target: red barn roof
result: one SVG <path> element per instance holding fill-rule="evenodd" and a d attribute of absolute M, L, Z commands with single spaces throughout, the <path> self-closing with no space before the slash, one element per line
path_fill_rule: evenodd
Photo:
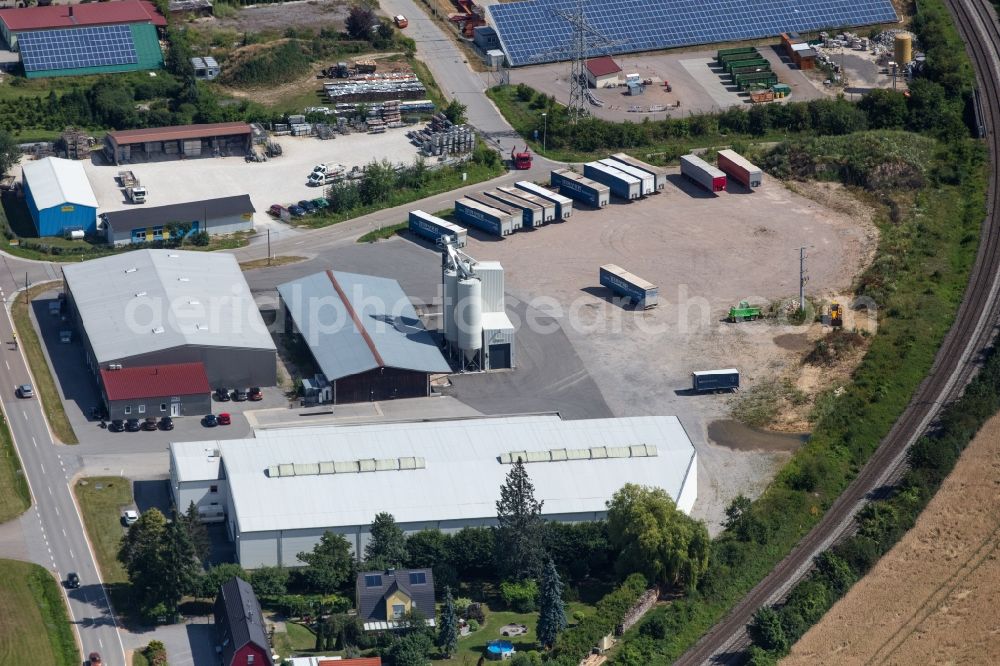
<path fill-rule="evenodd" d="M 586 67 L 593 77 L 599 77 L 618 73 L 622 71 L 620 66 L 609 56 L 604 56 L 596 58 L 590 59 L 586 61 Z"/>
<path fill-rule="evenodd" d="M 149 142 L 177 140 L 189 140 L 222 136 L 241 135 L 252 135 L 253 131 L 252 127 L 244 122 L 224 122 L 222 123 L 200 124 L 154 128 L 147 128 L 107 132 L 107 137 L 117 145 L 125 145 Z"/>
<path fill-rule="evenodd" d="M 121 0 L 109 2 L 98 2 L 70 5 L 54 5 L 0 10 L 0 20 L 13 33 L 36 30 L 135 23 L 149 23 L 161 27 L 166 27 L 166 19 L 160 14 L 152 3 L 146 0 Z"/>
<path fill-rule="evenodd" d="M 203 364 L 199 362 L 149 366 L 127 367 L 118 370 L 101 369 L 100 374 L 107 398 L 111 401 L 148 398 L 203 394 L 207 394 L 211 392 Z"/>

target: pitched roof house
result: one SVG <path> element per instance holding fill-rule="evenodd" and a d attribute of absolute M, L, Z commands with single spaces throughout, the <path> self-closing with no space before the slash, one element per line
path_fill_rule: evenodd
<path fill-rule="evenodd" d="M 271 649 L 264 624 L 260 605 L 251 586 L 239 577 L 234 577 L 222 585 L 215 603 L 215 621 L 221 653 L 222 665 L 227 666 L 274 666 Z"/>
<path fill-rule="evenodd" d="M 382 630 L 395 628 L 400 620 L 410 611 L 416 610 L 426 618 L 428 626 L 434 626 L 435 610 L 435 601 L 432 569 L 426 569 L 390 569 L 383 571 L 366 571 L 358 573 L 356 585 L 358 616 L 363 620 L 365 630 Z"/>

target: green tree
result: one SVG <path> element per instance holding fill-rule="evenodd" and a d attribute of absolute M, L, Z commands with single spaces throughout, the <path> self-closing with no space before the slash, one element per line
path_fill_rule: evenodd
<path fill-rule="evenodd" d="M 565 606 L 562 597 L 563 585 L 555 566 L 554 562 L 550 559 L 544 568 L 540 582 L 539 607 L 539 616 L 536 633 L 541 646 L 547 648 L 553 646 L 559 633 L 566 628 L 568 623 L 565 612 Z"/>
<path fill-rule="evenodd" d="M 372 36 L 372 27 L 378 25 L 378 20 L 373 10 L 367 6 L 359 4 L 351 6 L 345 23 L 345 27 L 348 35 L 354 39 L 370 40 Z"/>
<path fill-rule="evenodd" d="M 848 562 L 832 551 L 825 551 L 815 558 L 815 561 L 818 575 L 824 582 L 836 599 L 845 594 L 858 578 Z"/>
<path fill-rule="evenodd" d="M 171 615 L 176 614 L 180 602 L 183 596 L 196 593 L 201 569 L 194 546 L 191 542 L 186 526 L 175 515 L 173 520 L 167 525 L 164 536 L 163 551 L 158 601 L 166 607 Z"/>
<path fill-rule="evenodd" d="M 501 497 L 496 503 L 498 525 L 495 531 L 495 551 L 496 563 L 502 578 L 521 580 L 537 576 L 541 569 L 543 554 L 543 540 L 544 522 L 541 516 L 542 502 L 535 500 L 533 487 L 522 459 L 518 458 L 507 475 L 505 482 L 501 488 Z"/>
<path fill-rule="evenodd" d="M 296 557 L 307 565 L 302 572 L 303 580 L 311 591 L 319 593 L 334 593 L 354 574 L 354 560 L 352 556 L 350 543 L 341 535 L 326 531 L 312 551 L 299 553 Z"/>
<path fill-rule="evenodd" d="M 0 175 L 6 174 L 11 167 L 20 159 L 21 154 L 17 144 L 12 135 L 5 130 L 0 130 Z"/>
<path fill-rule="evenodd" d="M 742 494 L 734 498 L 725 512 L 726 518 L 722 525 L 735 535 L 737 539 L 744 542 L 755 541 L 763 543 L 766 537 L 766 529 L 764 525 L 753 513 L 751 500 Z"/>
<path fill-rule="evenodd" d="M 434 643 L 426 632 L 413 632 L 405 635 L 393 642 L 387 651 L 388 657 L 395 666 L 426 666 L 429 661 L 429 656 Z"/>
<path fill-rule="evenodd" d="M 789 640 L 786 636 L 778 613 L 771 606 L 764 606 L 755 613 L 751 622 L 748 626 L 748 632 L 755 645 L 770 652 L 785 654 L 790 646 Z"/>
<path fill-rule="evenodd" d="M 358 192 L 361 202 L 366 205 L 382 202 L 390 198 L 396 188 L 397 180 L 395 169 L 390 162 L 384 160 L 380 162 L 374 161 L 365 167 L 363 176 L 358 186 Z"/>
<path fill-rule="evenodd" d="M 448 557 L 450 536 L 437 529 L 426 529 L 409 535 L 406 540 L 406 547 L 407 555 L 406 566 L 413 568 L 431 568 L 447 562 Z"/>
<path fill-rule="evenodd" d="M 873 129 L 901 129 L 905 126 L 908 114 L 906 97 L 900 92 L 891 90 L 877 88 L 866 93 L 858 103 L 858 108 L 864 111 L 868 117 L 869 126 Z"/>
<path fill-rule="evenodd" d="M 248 582 L 249 582 L 258 596 L 279 596 L 287 593 L 287 585 L 289 577 L 289 571 L 282 567 L 261 567 L 250 573 Z"/>
<path fill-rule="evenodd" d="M 199 518 L 198 512 L 195 503 L 191 501 L 185 512 L 180 518 L 181 522 L 187 530 L 188 534 L 196 553 L 198 560 L 203 563 L 208 561 L 211 553 L 211 541 L 207 527 Z"/>
<path fill-rule="evenodd" d="M 708 565 L 710 542 L 704 523 L 696 521 L 677 509 L 672 499 L 662 489 L 626 484 L 608 502 L 608 527 L 610 543 L 620 553 L 616 564 L 620 575 L 636 572 L 644 573 L 649 580 L 671 585 L 695 586 Z"/>
<path fill-rule="evenodd" d="M 235 577 L 239 577 L 245 580 L 248 578 L 248 574 L 240 565 L 233 563 L 221 563 L 208 569 L 201 578 L 199 584 L 200 592 L 200 596 L 204 598 L 215 598 L 217 595 L 221 586 L 226 582 Z"/>
<path fill-rule="evenodd" d="M 385 512 L 379 512 L 370 526 L 370 539 L 365 548 L 365 554 L 366 566 L 373 569 L 384 569 L 401 567 L 406 561 L 408 557 L 405 535 L 396 523 L 392 514 Z"/>
<path fill-rule="evenodd" d="M 456 615 L 454 603 L 450 587 L 445 587 L 444 600 L 441 614 L 438 634 L 437 639 L 437 646 L 446 659 L 450 658 L 453 653 L 457 650 L 458 642 L 458 619 Z"/>
<path fill-rule="evenodd" d="M 496 559 L 494 555 L 496 540 L 492 530 L 481 527 L 468 527 L 460 530 L 451 536 L 447 541 L 448 561 L 460 577 L 482 577 L 490 575 L 494 571 L 493 564 Z"/>
<path fill-rule="evenodd" d="M 453 99 L 444 109 L 443 112 L 447 119 L 452 123 L 458 125 L 464 123 L 466 119 L 467 106 L 461 103 L 457 99 Z"/>

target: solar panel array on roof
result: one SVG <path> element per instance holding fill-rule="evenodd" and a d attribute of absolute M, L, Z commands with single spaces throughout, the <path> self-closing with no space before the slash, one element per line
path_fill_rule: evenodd
<path fill-rule="evenodd" d="M 57 69 L 70 69 L 112 65 L 135 64 L 138 59 L 130 27 L 125 24 L 104 26 L 35 31 L 21 33 L 18 38 L 22 61 L 26 71 L 43 71 Z"/>
<path fill-rule="evenodd" d="M 890 0 L 757 0 L 749 3 L 744 0 L 602 0 L 583 5 L 588 25 L 617 45 L 591 49 L 587 57 L 775 36 L 783 32 L 839 28 L 899 21 Z M 488 8 L 509 61 L 514 66 L 568 59 L 568 54 L 558 51 L 571 45 L 572 28 L 557 12 L 575 15 L 578 7 L 577 0 L 527 0 L 522 2 L 491 4 Z"/>

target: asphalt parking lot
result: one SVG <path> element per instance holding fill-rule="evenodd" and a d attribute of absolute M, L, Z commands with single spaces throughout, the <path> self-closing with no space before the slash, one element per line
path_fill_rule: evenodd
<path fill-rule="evenodd" d="M 391 129 L 382 134 L 350 134 L 327 140 L 310 137 L 281 136 L 274 139 L 282 146 L 283 155 L 263 163 L 246 162 L 242 156 L 139 162 L 117 166 L 106 163 L 103 153 L 94 153 L 92 160 L 83 163 L 99 205 L 99 213 L 134 207 L 126 201 L 116 179 L 119 170 L 131 170 L 149 192 L 146 206 L 155 206 L 243 194 L 249 194 L 257 211 L 253 218 L 258 231 L 270 228 L 289 230 L 288 226 L 273 219 L 266 212 L 273 203 L 284 204 L 322 196 L 324 188 L 306 186 L 306 177 L 317 163 L 337 162 L 349 168 L 384 159 L 394 163 L 411 163 L 418 152 L 406 136 L 407 128 Z"/>
<path fill-rule="evenodd" d="M 607 120 L 640 122 L 643 118 L 658 120 L 667 117 L 682 117 L 695 113 L 720 111 L 735 105 L 749 105 L 749 95 L 741 95 L 715 65 L 716 50 L 676 50 L 650 54 L 630 54 L 613 57 L 624 73 L 638 73 L 642 79 L 670 82 L 672 89 L 669 93 L 661 84 L 646 86 L 644 94 L 635 97 L 629 96 L 625 87 L 591 90 L 604 103 L 604 107 L 588 106 L 593 115 Z M 513 84 L 523 83 L 563 101 L 569 98 L 569 67 L 565 62 L 512 69 L 510 78 Z M 788 84 L 792 89 L 792 96 L 776 102 L 809 100 L 826 96 L 801 70 L 797 69 L 779 49 L 770 45 L 758 45 L 758 52 L 769 61 L 780 82 Z M 649 106 L 667 106 L 667 111 L 649 112 Z"/>

